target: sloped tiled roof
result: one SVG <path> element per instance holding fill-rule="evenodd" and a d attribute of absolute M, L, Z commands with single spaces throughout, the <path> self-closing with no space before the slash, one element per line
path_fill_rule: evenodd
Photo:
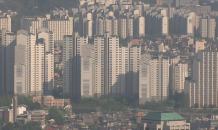
<path fill-rule="evenodd" d="M 142 117 L 141 121 L 142 120 L 146 120 L 161 121 L 178 121 L 185 120 L 184 118 L 177 113 L 175 112 L 151 112 L 146 115 L 147 116 Z"/>

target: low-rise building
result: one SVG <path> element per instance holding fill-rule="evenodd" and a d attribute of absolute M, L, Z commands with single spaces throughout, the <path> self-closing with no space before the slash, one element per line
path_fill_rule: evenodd
<path fill-rule="evenodd" d="M 48 108 L 53 107 L 62 107 L 62 108 L 66 105 L 64 104 L 69 105 L 70 105 L 70 99 L 54 99 L 54 97 L 52 96 L 36 96 L 38 97 L 33 97 L 33 102 L 38 102 L 43 106 L 50 107 Z"/>
<path fill-rule="evenodd" d="M 139 129 L 142 130 L 170 130 L 174 129 L 175 130 L 179 129 L 179 130 L 183 129 L 186 130 L 190 130 L 190 123 L 186 123 L 186 120 L 181 116 L 177 113 L 173 112 L 151 112 L 146 115 L 147 116 L 142 117 L 141 122 L 143 122 L 139 125 Z"/>
<path fill-rule="evenodd" d="M 46 114 L 45 110 L 33 110 L 31 113 L 31 121 L 34 121 L 41 122 L 41 126 L 44 127 L 45 125 L 45 120 Z"/>

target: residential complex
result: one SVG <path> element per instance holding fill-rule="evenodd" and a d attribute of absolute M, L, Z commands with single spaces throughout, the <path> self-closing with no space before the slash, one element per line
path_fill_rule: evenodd
<path fill-rule="evenodd" d="M 186 81 L 184 91 L 189 94 L 188 95 L 190 99 L 190 106 L 198 105 L 198 107 L 213 105 L 217 107 L 217 82 L 218 81 L 217 74 L 217 62 L 218 51 L 206 50 L 202 50 L 204 51 L 200 51 L 197 53 L 197 57 L 193 62 L 193 67 L 194 65 L 193 72 L 193 76 L 191 80 L 190 79 Z"/>
<path fill-rule="evenodd" d="M 142 2 L 129 0 L 109 1 L 102 0 L 98 1 L 88 0 L 79 1 L 76 8 L 63 9 L 65 8 L 50 10 L 50 14 L 39 15 L 35 16 L 24 16 L 21 20 L 21 29 L 15 33 L 11 32 L 11 19 L 10 15 L 5 15 L 0 17 L 0 30 L 1 34 L 0 45 L 0 93 L 22 94 L 35 96 L 52 95 L 54 87 L 63 87 L 63 97 L 68 98 L 72 98 L 75 102 L 79 101 L 83 97 L 91 97 L 95 95 L 100 98 L 125 98 L 139 100 L 140 105 L 152 100 L 159 101 L 169 100 L 170 95 L 184 92 L 189 95 L 190 102 L 190 106 L 196 105 L 199 107 L 213 105 L 217 106 L 217 93 L 216 89 L 217 83 L 216 58 L 218 30 L 218 12 L 214 10 L 208 5 L 198 5 L 200 0 L 156 0 L 156 5 L 146 4 Z"/>

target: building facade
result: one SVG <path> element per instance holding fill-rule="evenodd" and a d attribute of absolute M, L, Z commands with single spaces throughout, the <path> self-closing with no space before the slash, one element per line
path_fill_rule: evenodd
<path fill-rule="evenodd" d="M 0 92 L 1 94 L 5 93 L 9 93 L 13 94 L 14 90 L 13 83 L 14 85 L 14 59 L 15 61 L 14 53 L 15 55 L 14 51 L 16 43 L 16 35 L 15 35 L 12 33 L 7 33 L 6 30 L 1 30 L 1 34 L 0 49 L 0 59 L 1 63 L 0 72 Z"/>
<path fill-rule="evenodd" d="M 217 67 L 218 63 L 217 59 L 218 53 L 215 49 L 215 51 L 211 50 L 200 50 L 202 51 L 198 51 L 196 59 L 193 62 L 193 76 L 191 81 L 186 81 L 185 90 L 185 91 L 189 96 L 191 103 L 190 101 L 190 106 L 194 106 L 195 105 L 199 107 L 202 107 L 212 105 L 216 107 L 217 107 L 217 85 L 218 79 L 217 72 Z"/>
<path fill-rule="evenodd" d="M 169 95 L 169 59 L 160 55 L 158 57 L 154 57 L 148 54 L 143 54 L 140 60 L 139 67 L 139 102 L 140 104 L 144 104 L 146 101 L 150 101 L 151 99 L 156 100 L 163 100 L 168 99 Z"/>

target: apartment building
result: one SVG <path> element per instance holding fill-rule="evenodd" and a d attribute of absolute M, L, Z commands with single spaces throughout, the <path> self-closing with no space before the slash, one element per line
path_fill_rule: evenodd
<path fill-rule="evenodd" d="M 169 94 L 169 59 L 166 57 L 161 56 L 163 55 L 158 55 L 158 57 L 154 57 L 148 54 L 143 54 L 141 57 L 139 65 L 139 102 L 140 104 L 144 104 L 146 101 L 150 101 L 151 99 L 158 100 L 164 100 L 168 98 Z"/>
<path fill-rule="evenodd" d="M 15 59 L 14 70 L 14 85 L 13 89 L 15 94 L 25 94 L 36 95 L 38 96 L 44 94 L 52 94 L 54 81 L 53 80 L 54 71 L 53 73 L 54 66 L 53 51 L 53 39 L 52 34 L 51 34 L 45 30 L 41 29 L 41 31 L 39 31 L 37 36 L 33 34 L 29 34 L 28 32 L 24 30 L 20 30 L 17 32 L 16 41 L 15 54 L 16 52 L 14 59 Z M 46 34 L 48 34 L 47 36 L 46 38 Z"/>
<path fill-rule="evenodd" d="M 81 63 L 81 96 L 84 97 L 91 97 L 95 94 L 96 90 L 94 89 L 96 89 L 94 83 L 94 76 L 93 78 L 94 74 L 93 75 L 94 71 L 94 67 L 95 63 L 94 58 L 94 48 L 93 48 L 94 46 L 90 44 L 87 44 L 82 46 Z"/>
<path fill-rule="evenodd" d="M 44 56 L 45 54 L 44 61 L 45 66 L 44 69 L 44 75 L 45 73 L 44 82 L 44 95 L 52 95 L 54 86 L 54 40 L 53 33 L 47 28 L 41 28 L 37 29 L 37 39 L 44 39 Z"/>
<path fill-rule="evenodd" d="M 11 32 L 11 19 L 10 15 L 4 15 L 6 16 L 1 16 L 0 19 L 0 33 L 2 29 L 3 31 L 3 29 L 7 31 L 5 32 Z M 1 35 L 0 34 L 0 36 L 1 36 Z"/>
<path fill-rule="evenodd" d="M 73 33 L 73 17 L 66 17 L 68 18 L 60 19 L 47 19 L 45 22 L 45 27 L 49 29 L 49 31 L 53 32 L 54 41 L 56 42 L 60 42 L 63 41 L 65 35 L 72 35 Z"/>
<path fill-rule="evenodd" d="M 198 51 L 196 59 L 193 62 L 193 76 L 191 80 L 187 80 L 186 82 L 184 91 L 189 95 L 190 101 L 190 106 L 198 105 L 196 106 L 201 107 L 212 105 L 213 105 L 217 107 L 217 80 L 218 82 L 217 73 L 217 63 L 218 51 L 216 50 L 200 50 L 202 51 Z"/>
<path fill-rule="evenodd" d="M 78 33 L 74 33 L 74 35 L 64 37 L 63 56 L 63 88 L 64 86 L 63 93 L 66 95 L 72 94 L 74 95 L 76 99 L 80 98 L 81 76 L 81 63 L 82 47 L 83 45 L 88 44 L 88 37 L 82 37 L 78 36 Z"/>
<path fill-rule="evenodd" d="M 9 33 L 5 30 L 2 30 L 0 44 L 0 62 L 1 60 L 0 67 L 1 65 L 0 70 L 0 93 L 2 94 L 6 92 L 9 93 L 13 94 L 14 90 L 14 62 L 15 58 L 14 55 L 15 55 L 14 51 L 16 43 L 16 35 L 12 34 L 14 33 Z"/>
<path fill-rule="evenodd" d="M 104 36 L 97 36 L 95 37 L 94 38 L 94 53 L 95 51 L 94 57 L 95 67 L 94 72 L 95 70 L 94 75 L 95 88 L 95 93 L 99 96 L 104 95 L 104 73 L 105 69 L 104 65 L 106 58 L 105 60 L 104 55 L 105 51 L 104 53 L 105 42 L 106 44 Z"/>
<path fill-rule="evenodd" d="M 215 39 L 215 33 L 216 23 L 215 19 L 209 17 L 209 16 L 206 18 L 202 18 L 200 21 L 200 36 L 204 38 L 208 38 Z"/>
<path fill-rule="evenodd" d="M 37 29 L 41 28 L 45 26 L 45 19 L 46 21 L 47 17 L 23 17 L 21 20 L 21 29 L 25 30 L 29 33 L 35 34 L 36 36 L 37 32 Z"/>
<path fill-rule="evenodd" d="M 177 63 L 170 66 L 170 78 L 171 76 L 170 80 L 171 78 L 170 83 L 170 87 L 172 90 L 172 94 L 174 94 L 176 92 L 180 93 L 184 91 L 185 78 L 188 77 L 188 64 L 186 63 Z"/>
<path fill-rule="evenodd" d="M 145 17 L 142 16 L 138 18 L 138 33 L 137 31 L 138 37 L 145 36 Z"/>

